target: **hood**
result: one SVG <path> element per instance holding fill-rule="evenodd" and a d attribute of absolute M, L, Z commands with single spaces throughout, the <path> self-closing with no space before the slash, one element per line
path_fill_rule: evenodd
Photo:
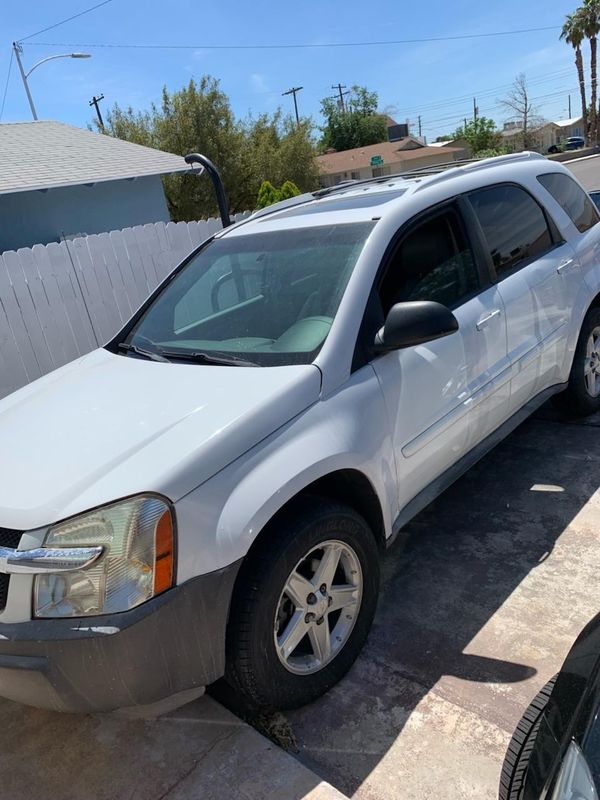
<path fill-rule="evenodd" d="M 30 530 L 125 496 L 147 491 L 159 492 L 176 501 L 318 400 L 322 375 L 315 365 L 254 368 L 155 362 L 113 354 L 101 348 L 40 379 L 0 401 L 0 527 Z"/>

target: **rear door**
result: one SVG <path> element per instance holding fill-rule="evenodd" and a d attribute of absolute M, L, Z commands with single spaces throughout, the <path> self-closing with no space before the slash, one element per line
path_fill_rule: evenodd
<path fill-rule="evenodd" d="M 495 287 L 483 285 L 479 268 L 458 203 L 451 202 L 422 215 L 400 235 L 378 288 L 378 297 L 384 317 L 395 303 L 416 300 L 434 300 L 452 309 L 459 322 L 458 333 L 429 343 L 381 355 L 372 361 L 383 391 L 389 416 L 397 464 L 401 508 L 461 458 L 490 429 L 495 427 L 507 404 L 509 387 L 507 375 L 503 384 L 493 382 L 508 369 L 505 322 L 501 299 Z M 505 391 L 504 402 L 499 401 L 501 391 Z"/>
<path fill-rule="evenodd" d="M 569 276 L 578 269 L 571 246 L 561 240 L 547 213 L 533 196 L 522 187 L 511 183 L 486 187 L 470 194 L 468 198 L 481 228 L 488 252 L 491 273 L 502 299 L 506 314 L 508 353 L 511 365 L 511 386 L 510 409 L 514 413 L 540 392 L 557 382 L 566 347 L 570 309 Z"/>

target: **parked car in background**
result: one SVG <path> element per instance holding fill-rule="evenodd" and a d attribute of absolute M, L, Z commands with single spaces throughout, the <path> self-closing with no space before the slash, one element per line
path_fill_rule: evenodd
<path fill-rule="evenodd" d="M 600 614 L 582 632 L 568 655 L 560 672 L 535 697 L 520 722 L 509 745 L 502 771 L 499 800 L 596 800 L 600 795 Z"/>
<path fill-rule="evenodd" d="M 592 201 L 567 169 L 537 154 L 525 153 L 396 177 L 387 176 L 328 189 L 275 204 L 212 236 L 183 261 L 109 343 L 0 401 L 0 694 L 17 701 L 64 711 L 93 711 L 144 705 L 163 710 L 195 697 L 223 675 L 237 696 L 252 707 L 291 708 L 318 698 L 347 672 L 366 640 L 377 605 L 380 554 L 412 518 L 550 396 L 572 416 L 600 410 L 600 218 Z"/>
<path fill-rule="evenodd" d="M 570 136 L 565 141 L 565 150 L 574 150 L 585 147 L 585 138 L 578 136 Z"/>
<path fill-rule="evenodd" d="M 594 203 L 599 210 L 600 208 L 600 190 L 594 190 L 589 192 L 589 194 Z"/>

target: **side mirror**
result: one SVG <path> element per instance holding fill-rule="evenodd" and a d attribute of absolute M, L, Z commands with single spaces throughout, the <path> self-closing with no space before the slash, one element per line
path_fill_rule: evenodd
<path fill-rule="evenodd" d="M 374 343 L 375 352 L 385 352 L 410 347 L 450 335 L 458 330 L 459 324 L 453 313 L 445 306 L 439 303 L 431 301 L 412 301 L 395 304 L 390 310 L 383 326 L 376 335 Z"/>

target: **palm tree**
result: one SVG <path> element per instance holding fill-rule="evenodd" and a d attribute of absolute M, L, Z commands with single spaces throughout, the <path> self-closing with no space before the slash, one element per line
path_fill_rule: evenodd
<path fill-rule="evenodd" d="M 590 138 L 592 144 L 596 144 L 598 140 L 598 110 L 596 105 L 597 101 L 597 37 L 600 32 L 600 0 L 584 0 L 583 6 L 577 12 L 580 18 L 582 31 L 585 37 L 589 39 L 590 43 L 591 98 L 590 119 Z"/>
<path fill-rule="evenodd" d="M 575 62 L 577 70 L 580 90 L 582 112 L 584 136 L 587 136 L 588 130 L 588 125 L 584 70 L 583 59 L 581 51 L 581 43 L 585 37 L 582 28 L 580 16 L 576 13 L 567 16 L 561 32 L 560 38 L 563 39 L 575 49 Z"/>

